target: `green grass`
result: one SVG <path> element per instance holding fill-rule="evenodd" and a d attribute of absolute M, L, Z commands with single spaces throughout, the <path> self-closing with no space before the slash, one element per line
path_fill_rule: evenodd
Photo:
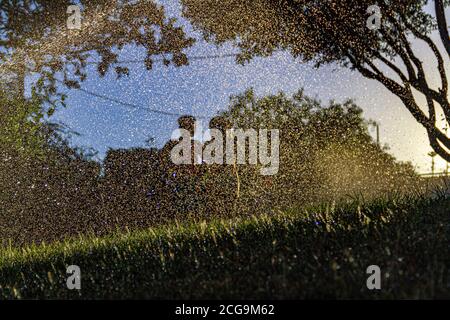
<path fill-rule="evenodd" d="M 180 299 L 203 298 L 207 299 L 238 298 L 272 299 L 293 298 L 450 298 L 448 278 L 450 234 L 450 199 L 438 199 L 402 198 L 376 201 L 370 204 L 355 203 L 339 206 L 324 206 L 306 210 L 294 210 L 270 216 L 264 215 L 257 217 L 196 223 L 182 223 L 126 234 L 117 234 L 102 238 L 86 237 L 48 245 L 0 249 L 0 298 L 157 298 Z M 366 286 L 366 268 L 371 264 L 379 265 L 382 272 L 382 291 L 369 291 Z M 66 267 L 73 264 L 80 266 L 82 274 L 82 289 L 71 291 L 66 288 Z"/>

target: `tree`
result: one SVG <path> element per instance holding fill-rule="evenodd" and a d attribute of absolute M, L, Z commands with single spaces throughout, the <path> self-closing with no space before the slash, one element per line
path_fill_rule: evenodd
<path fill-rule="evenodd" d="M 335 199 L 340 200 L 348 196 L 364 196 L 366 200 L 395 192 L 410 192 L 415 189 L 417 181 L 412 165 L 399 162 L 374 140 L 369 133 L 368 127 L 372 122 L 363 118 L 363 110 L 350 100 L 341 104 L 333 102 L 326 104 L 307 96 L 302 89 L 291 97 L 281 93 L 258 98 L 251 89 L 243 93 L 232 97 L 228 110 L 221 114 L 233 127 L 245 129 L 255 128 L 278 129 L 280 133 L 279 159 L 280 167 L 278 173 L 273 176 L 261 176 L 259 166 L 241 166 L 240 171 L 242 189 L 240 202 L 246 210 L 257 207 L 259 211 L 270 210 L 275 207 L 290 208 L 297 204 L 316 204 Z M 223 168 L 211 176 L 213 188 L 207 188 L 207 193 L 211 192 L 216 196 L 210 197 L 216 201 L 220 196 L 233 197 L 233 189 L 226 179 L 233 176 Z M 224 189 L 228 194 L 219 191 Z"/>
<path fill-rule="evenodd" d="M 14 154 L 18 154 L 22 156 L 37 156 L 43 154 L 43 146 L 45 139 L 42 134 L 44 125 L 41 121 L 44 115 L 41 110 L 39 101 L 34 97 L 28 101 L 13 99 L 0 89 L 0 155 L 8 154 L 10 158 Z"/>
<path fill-rule="evenodd" d="M 376 7 L 373 0 L 229 0 L 225 1 L 213 0 L 182 0 L 184 7 L 184 14 L 195 26 L 203 31 L 206 39 L 220 44 L 231 40 L 242 50 L 238 60 L 241 64 L 255 56 L 269 56 L 276 50 L 286 50 L 304 62 L 314 62 L 317 67 L 329 63 L 337 63 L 360 72 L 364 77 L 378 81 L 392 93 L 399 97 L 416 121 L 424 127 L 428 134 L 430 144 L 434 151 L 447 161 L 450 161 L 450 140 L 438 126 L 438 109 L 442 110 L 445 122 L 450 123 L 450 103 L 448 97 L 448 81 L 446 73 L 444 54 L 430 37 L 430 32 L 437 28 L 449 56 L 450 42 L 444 10 L 450 1 L 435 0 L 436 19 L 425 11 L 424 7 L 430 0 L 379 0 Z M 432 52 L 437 62 L 441 88 L 436 89 L 431 86 L 424 62 L 419 59 L 412 45 L 413 39 L 424 42 Z M 417 92 L 426 97 L 428 113 L 423 111 L 417 99 Z M 375 28 L 368 28 L 368 23 L 374 21 Z M 380 23 L 377 28 L 377 19 Z"/>
<path fill-rule="evenodd" d="M 74 235 L 91 227 L 94 214 L 99 208 L 97 198 L 97 182 L 100 172 L 100 164 L 92 159 L 93 154 L 89 154 L 89 150 L 71 147 L 69 142 L 71 131 L 62 125 L 41 121 L 45 115 L 40 100 L 34 96 L 30 99 L 19 99 L 0 91 L 0 239 L 0 246 L 9 240 L 18 244 L 28 241 L 47 241 L 69 234 Z"/>
<path fill-rule="evenodd" d="M 118 76 L 127 75 L 129 71 L 126 67 L 118 65 L 118 51 L 128 45 L 144 48 L 146 52 L 145 66 L 151 70 L 153 55 L 163 55 L 165 64 L 173 63 L 178 66 L 188 64 L 183 50 L 193 44 L 194 40 L 185 36 L 182 28 L 176 25 L 176 21 L 165 17 L 164 8 L 152 1 L 113 0 L 77 1 L 82 19 L 79 30 L 68 28 L 68 19 L 71 18 L 69 7 L 76 2 L 68 0 L 0 0 L 0 76 L 4 78 L 15 79 L 17 92 L 20 97 L 24 96 L 25 77 L 32 73 L 38 76 L 36 92 L 43 100 L 55 106 L 59 103 L 64 103 L 64 96 L 57 92 L 56 74 L 61 74 L 67 87 L 78 87 L 87 77 L 86 69 L 89 58 L 98 56 L 102 59 L 98 64 L 98 73 L 103 77 L 112 65 L 116 64 L 115 69 Z"/>

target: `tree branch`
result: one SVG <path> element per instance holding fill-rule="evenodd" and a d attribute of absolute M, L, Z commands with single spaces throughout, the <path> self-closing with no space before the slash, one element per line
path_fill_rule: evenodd
<path fill-rule="evenodd" d="M 438 25 L 438 27 L 441 39 L 448 54 L 450 57 L 450 37 L 449 33 L 445 16 L 445 10 L 443 2 L 443 0 L 435 0 L 435 8 Z"/>

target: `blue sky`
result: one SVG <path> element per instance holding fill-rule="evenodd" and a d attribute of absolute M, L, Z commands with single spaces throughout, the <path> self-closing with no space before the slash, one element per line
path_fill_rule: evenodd
<path fill-rule="evenodd" d="M 428 144 L 425 132 L 414 120 L 399 100 L 376 82 L 365 79 L 357 73 L 331 65 L 316 69 L 311 66 L 296 61 L 287 53 L 280 52 L 268 58 L 257 58 L 245 66 L 238 65 L 232 57 L 213 60 L 192 61 L 189 66 L 179 67 L 166 67 L 157 62 L 151 71 L 147 71 L 142 64 L 130 64 L 130 76 L 117 80 L 114 72 L 109 72 L 103 79 L 97 75 L 95 65 L 90 66 L 88 80 L 82 83 L 82 87 L 91 91 L 144 107 L 173 112 L 199 115 L 208 117 L 227 107 L 230 95 L 241 93 L 252 86 L 259 96 L 283 91 L 290 94 L 303 87 L 308 95 L 316 97 L 325 102 L 332 99 L 340 102 L 351 97 L 365 110 L 365 117 L 381 122 L 381 142 L 389 144 L 391 153 L 401 160 L 413 162 L 421 172 L 430 172 L 430 161 L 427 153 L 431 150 Z M 165 142 L 176 127 L 176 117 L 150 113 L 144 110 L 133 109 L 90 96 L 80 91 L 72 90 L 68 92 L 68 108 L 57 111 L 53 119 L 63 122 L 81 135 L 74 138 L 72 143 L 95 148 L 102 155 L 110 148 L 126 148 L 145 145 L 145 140 L 150 137 L 155 137 L 158 147 Z M 200 40 L 195 46 L 187 51 L 188 56 L 224 54 L 237 51 L 230 44 L 219 48 Z M 131 46 L 122 50 L 119 60 L 137 59 L 145 57 L 145 53 Z M 167 10 L 170 16 L 179 16 L 179 5 L 171 0 Z M 200 35 L 192 30 L 188 22 L 180 21 L 190 35 L 200 39 Z M 430 55 L 418 44 L 418 48 L 425 62 L 430 59 Z M 442 170 L 445 166 L 444 161 L 438 161 L 438 165 Z"/>

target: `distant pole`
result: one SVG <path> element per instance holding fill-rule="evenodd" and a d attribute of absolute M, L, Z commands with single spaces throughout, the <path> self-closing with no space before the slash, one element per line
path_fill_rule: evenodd
<path fill-rule="evenodd" d="M 379 124 L 377 123 L 375 123 L 376 129 L 377 141 L 377 145 L 380 146 L 380 133 Z"/>
<path fill-rule="evenodd" d="M 434 159 L 437 154 L 436 152 L 432 151 L 433 152 L 429 152 L 428 154 L 431 158 L 431 165 L 432 175 L 434 178 L 435 165 L 435 161 Z"/>
<path fill-rule="evenodd" d="M 380 147 L 380 130 L 379 125 L 376 121 L 370 120 L 369 123 L 369 125 L 373 125 L 371 126 L 375 127 L 376 131 L 376 142 L 379 147 Z"/>
<path fill-rule="evenodd" d="M 450 162 L 446 161 L 446 176 L 450 175 L 449 174 L 449 163 Z M 448 125 L 447 123 L 445 129 L 444 127 L 445 135 L 448 136 L 447 134 L 448 130 Z"/>
<path fill-rule="evenodd" d="M 450 175 L 449 174 L 449 162 L 447 162 L 446 165 L 446 176 Z"/>

